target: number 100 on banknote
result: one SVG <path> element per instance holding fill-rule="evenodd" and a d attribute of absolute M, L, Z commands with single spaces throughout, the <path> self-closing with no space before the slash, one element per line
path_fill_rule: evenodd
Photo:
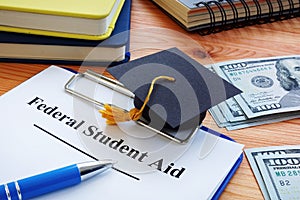
<path fill-rule="evenodd" d="M 271 199 L 295 200 L 300 198 L 300 158 L 299 154 L 291 154 L 287 155 L 262 157 L 261 159 L 258 159 L 258 165 L 260 169 L 261 173 Z"/>

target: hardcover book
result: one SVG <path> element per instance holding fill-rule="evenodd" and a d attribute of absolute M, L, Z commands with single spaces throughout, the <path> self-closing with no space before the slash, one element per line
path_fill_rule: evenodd
<path fill-rule="evenodd" d="M 24 33 L 40 35 L 46 35 L 59 37 L 76 38 L 98 40 L 108 38 L 112 32 L 124 2 L 124 0 L 88 0 L 84 1 L 78 0 L 47 0 L 41 1 L 29 0 L 25 1 L 19 0 L 2 0 L 0 3 L 0 30 L 4 31 Z"/>

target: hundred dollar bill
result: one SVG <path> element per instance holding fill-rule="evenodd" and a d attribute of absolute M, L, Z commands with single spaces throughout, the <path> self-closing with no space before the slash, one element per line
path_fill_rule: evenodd
<path fill-rule="evenodd" d="M 225 126 L 229 125 L 229 123 L 227 119 L 225 117 L 221 112 L 219 108 L 217 107 L 219 106 L 215 106 L 211 108 L 210 107 L 209 111 L 211 115 L 219 127 L 227 127 Z"/>
<path fill-rule="evenodd" d="M 275 123 L 277 122 L 298 118 L 300 118 L 300 111 L 296 111 L 292 112 L 275 114 L 249 119 L 239 121 L 242 117 L 231 112 L 233 110 L 230 108 L 226 109 L 229 110 L 225 116 L 224 111 L 224 109 L 220 109 L 219 105 L 209 109 L 209 111 L 219 127 L 224 127 L 228 130 L 235 130 L 265 124 Z M 227 118 L 230 114 L 234 120 L 231 121 Z"/>
<path fill-rule="evenodd" d="M 234 98 L 230 98 L 221 103 L 217 105 L 222 113 L 229 122 L 238 122 L 247 120 L 247 118 L 241 108 L 238 104 Z"/>
<path fill-rule="evenodd" d="M 243 121 L 247 119 L 246 115 L 243 112 L 241 108 L 233 97 L 232 97 L 217 105 L 219 109 L 215 108 L 212 110 L 219 110 L 222 114 L 227 120 L 229 122 Z M 207 67 L 213 72 L 216 73 L 216 71 L 214 69 L 214 65 L 211 65 Z M 225 75 L 226 74 L 217 74 L 220 76 L 224 79 L 228 81 L 229 81 Z"/>
<path fill-rule="evenodd" d="M 252 170 L 259 185 L 265 199 L 267 200 L 271 199 L 268 192 L 264 181 L 262 177 L 262 174 L 258 165 L 258 157 L 271 156 L 279 156 L 292 154 L 296 154 L 300 155 L 300 145 L 297 145 L 293 146 L 274 146 L 270 147 L 254 148 L 246 149 L 244 150 L 247 158 L 250 164 Z"/>
<path fill-rule="evenodd" d="M 276 57 L 260 59 L 252 59 L 218 63 L 212 66 L 214 71 L 223 78 L 224 78 L 243 91 L 243 93 L 234 97 L 241 108 L 247 117 L 247 118 L 251 118 L 278 113 L 300 110 L 300 56 L 287 56 L 285 57 Z"/>
<path fill-rule="evenodd" d="M 294 111 L 296 112 L 286 113 L 276 114 L 260 117 L 249 119 L 245 121 L 236 122 L 230 123 L 226 125 L 227 130 L 233 130 L 245 128 L 253 126 L 263 125 L 264 124 L 269 124 L 284 121 L 293 119 L 300 118 L 300 112 L 298 111 Z"/>
<path fill-rule="evenodd" d="M 270 198 L 273 200 L 293 200 L 300 199 L 300 154 L 291 154 L 287 155 L 267 156 L 258 157 L 257 159 L 260 170 Z"/>

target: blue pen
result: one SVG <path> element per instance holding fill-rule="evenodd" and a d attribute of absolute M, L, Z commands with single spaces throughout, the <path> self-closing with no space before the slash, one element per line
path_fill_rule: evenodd
<path fill-rule="evenodd" d="M 24 200 L 29 199 L 48 193 L 71 186 L 78 184 L 82 181 L 95 175 L 103 172 L 112 167 L 114 163 L 110 160 L 105 160 L 101 161 L 94 161 L 75 164 L 65 167 L 44 173 L 16 181 L 11 182 L 6 184 L 0 185 L 0 200 Z"/>

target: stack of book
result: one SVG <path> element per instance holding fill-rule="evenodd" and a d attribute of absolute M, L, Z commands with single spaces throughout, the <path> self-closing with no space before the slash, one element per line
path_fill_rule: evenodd
<path fill-rule="evenodd" d="M 30 0 L 26 1 L 18 0 L 2 0 L 0 4 L 0 61 L 9 62 L 23 62 L 46 63 L 69 64 L 110 64 L 124 62 L 128 61 L 130 57 L 129 50 L 129 38 L 130 20 L 131 0 L 89 0 L 85 1 L 77 0 L 52 0 L 40 1 Z"/>

